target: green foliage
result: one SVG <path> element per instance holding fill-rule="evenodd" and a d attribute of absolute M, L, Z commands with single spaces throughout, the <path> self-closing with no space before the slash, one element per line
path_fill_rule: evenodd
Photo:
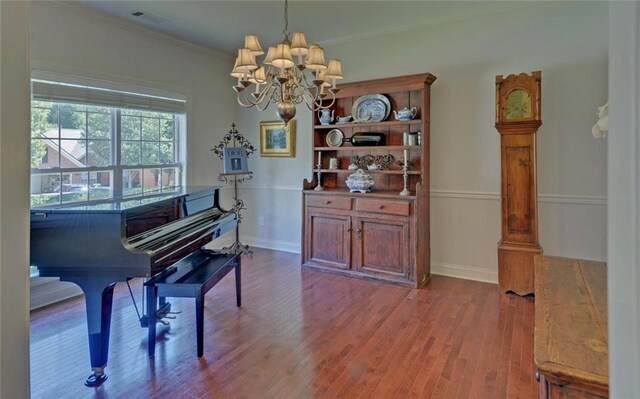
<path fill-rule="evenodd" d="M 99 113 L 89 112 L 87 119 L 88 132 L 82 132 L 81 136 L 83 139 L 88 138 L 88 160 L 84 163 L 90 166 L 107 166 L 112 164 L 111 145 L 111 116 L 109 109 L 105 109 L 108 113 L 103 112 Z"/>
<path fill-rule="evenodd" d="M 34 106 L 31 113 L 31 132 L 32 137 L 31 144 L 31 167 L 37 167 L 46 153 L 46 144 L 40 139 L 44 137 L 44 133 L 48 130 L 57 127 L 48 122 L 48 116 L 50 112 L 50 109 L 44 108 L 37 108 Z M 34 105 L 45 105 L 42 103 L 34 102 Z"/>
<path fill-rule="evenodd" d="M 123 140 L 140 140 L 140 118 L 131 116 L 122 115 L 121 120 L 121 135 Z"/>
<path fill-rule="evenodd" d="M 108 189 L 99 189 L 95 187 L 90 187 L 89 190 L 89 194 L 90 200 L 93 200 L 104 199 L 112 197 L 112 192 Z"/>
<path fill-rule="evenodd" d="M 166 114 L 142 111 L 123 110 L 121 119 L 122 153 L 122 163 L 126 165 L 137 165 L 141 164 L 150 165 L 162 163 L 174 163 L 176 159 L 174 141 L 174 123 L 173 118 L 170 114 Z"/>
<path fill-rule="evenodd" d="M 71 193 L 62 193 L 62 201 L 59 193 L 54 193 L 32 194 L 31 197 L 31 205 L 32 207 L 64 203 L 83 201 L 87 200 L 87 192 L 73 192 Z"/>
<path fill-rule="evenodd" d="M 86 106 L 71 104 L 54 103 L 51 108 L 51 110 L 47 117 L 47 121 L 48 123 L 57 125 L 59 115 L 60 127 L 64 129 L 72 129 L 85 130 L 85 122 L 84 111 L 86 110 Z"/>

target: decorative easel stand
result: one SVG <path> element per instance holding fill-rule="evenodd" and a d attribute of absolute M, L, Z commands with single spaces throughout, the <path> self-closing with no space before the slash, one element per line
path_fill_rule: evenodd
<path fill-rule="evenodd" d="M 239 227 L 242 220 L 242 211 L 247 209 L 243 201 L 239 198 L 238 189 L 238 185 L 253 178 L 253 172 L 223 173 L 219 174 L 218 181 L 228 184 L 233 184 L 234 192 L 233 198 L 234 204 L 231 209 L 237 216 L 237 226 L 235 232 L 235 242 L 228 247 L 224 247 L 221 252 L 237 254 L 243 252 L 251 256 L 253 252 L 249 248 L 249 246 L 241 243 L 239 237 Z M 230 130 L 212 151 L 222 160 L 224 160 L 224 149 L 229 146 L 236 147 L 242 147 L 246 149 L 247 157 L 256 151 L 256 148 L 241 134 L 237 131 L 235 123 L 233 123 Z"/>

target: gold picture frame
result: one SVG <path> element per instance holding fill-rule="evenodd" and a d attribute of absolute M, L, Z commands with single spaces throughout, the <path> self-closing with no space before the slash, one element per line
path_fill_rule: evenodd
<path fill-rule="evenodd" d="M 291 120 L 286 127 L 283 121 L 264 121 L 260 122 L 260 157 L 295 157 L 296 120 Z"/>

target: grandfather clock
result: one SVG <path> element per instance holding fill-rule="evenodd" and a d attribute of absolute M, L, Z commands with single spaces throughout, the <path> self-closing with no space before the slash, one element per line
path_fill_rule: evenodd
<path fill-rule="evenodd" d="M 502 238 L 498 244 L 499 287 L 502 292 L 511 291 L 519 295 L 531 294 L 534 290 L 534 256 L 543 252 L 538 241 L 536 167 L 536 133 L 541 124 L 541 71 L 536 71 L 529 75 L 522 73 L 518 75 L 496 76 L 496 127 L 501 137 L 501 168 Z"/>

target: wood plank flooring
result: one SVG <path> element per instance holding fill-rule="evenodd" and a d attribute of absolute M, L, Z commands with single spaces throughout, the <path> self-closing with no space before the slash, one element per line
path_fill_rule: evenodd
<path fill-rule="evenodd" d="M 84 387 L 83 382 L 90 372 L 83 298 L 74 299 L 31 312 L 31 386 L 33 398 L 418 398 L 536 398 L 537 394 L 532 357 L 534 308 L 532 299 L 500 294 L 497 285 L 436 276 L 427 288 L 416 290 L 300 268 L 299 255 L 256 248 L 253 258 L 243 257 L 243 308 L 236 308 L 233 272 L 208 293 L 206 298 L 204 358 L 197 359 L 194 302 L 189 299 L 172 299 L 173 309 L 184 311 L 167 327 L 160 326 L 155 358 L 148 359 L 146 349 L 146 330 L 140 327 L 126 285 L 118 284 L 115 295 L 107 383 L 96 389 Z M 140 281 L 134 280 L 133 292 L 140 301 Z"/>

